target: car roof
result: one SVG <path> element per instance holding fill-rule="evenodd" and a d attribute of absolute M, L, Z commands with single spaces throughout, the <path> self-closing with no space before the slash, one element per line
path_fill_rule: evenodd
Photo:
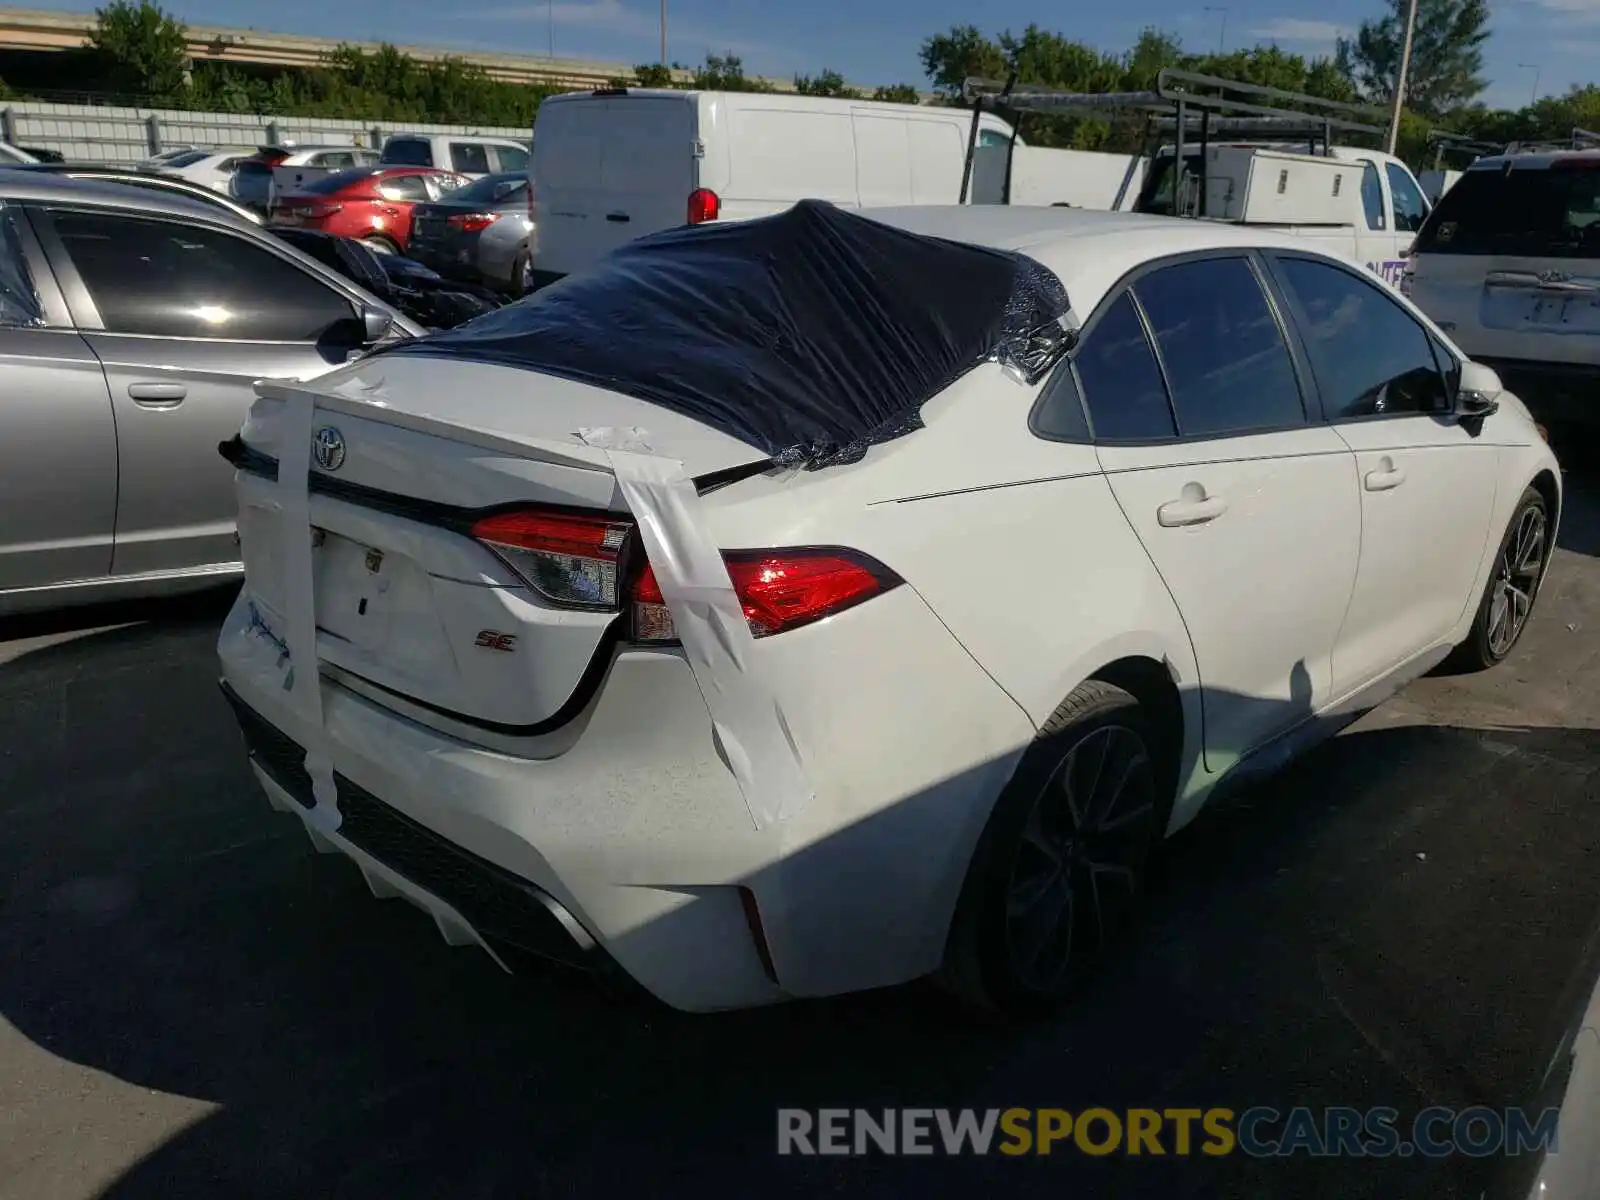
<path fill-rule="evenodd" d="M 526 146 L 514 137 L 503 135 L 457 134 L 443 134 L 401 131 L 388 135 L 384 142 L 404 139 L 430 141 L 436 138 L 460 142 L 472 142 L 521 146 Z"/>
<path fill-rule="evenodd" d="M 1540 151 L 1528 150 L 1481 157 L 1468 166 L 1467 172 L 1513 169 L 1545 169 L 1559 163 L 1585 164 L 1600 168 L 1600 150 L 1550 150 Z"/>
<path fill-rule="evenodd" d="M 202 216 L 212 221 L 252 230 L 256 228 L 231 213 L 224 207 L 193 199 L 177 190 L 137 188 L 109 181 L 74 178 L 61 172 L 0 168 L 0 198 L 24 202 L 85 204 L 140 213 L 186 217 Z"/>
<path fill-rule="evenodd" d="M 861 215 L 920 234 L 1026 254 L 1052 270 L 1061 279 L 1079 316 L 1086 317 L 1090 308 L 1123 274 L 1150 259 L 1206 250 L 1273 248 L 1327 255 L 1317 242 L 1285 231 L 1200 219 L 1058 207 L 987 205 L 863 208 Z"/>

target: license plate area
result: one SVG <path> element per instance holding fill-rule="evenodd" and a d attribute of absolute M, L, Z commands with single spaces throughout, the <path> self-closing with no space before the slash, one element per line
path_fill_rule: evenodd
<path fill-rule="evenodd" d="M 404 665 L 421 666 L 438 650 L 438 630 L 427 572 L 407 556 L 371 546 L 325 529 L 312 530 L 315 612 L 318 629 L 368 654 L 382 653 Z"/>
<path fill-rule="evenodd" d="M 1484 289 L 1482 303 L 1482 323 L 1487 329 L 1518 330 L 1547 335 L 1600 335 L 1600 293 L 1586 280 L 1579 286 L 1542 285 L 1530 283 L 1525 285 L 1494 281 Z"/>

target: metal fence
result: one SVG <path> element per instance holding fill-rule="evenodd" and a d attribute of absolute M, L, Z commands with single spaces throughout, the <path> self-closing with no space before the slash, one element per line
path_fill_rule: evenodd
<path fill-rule="evenodd" d="M 400 130 L 426 133 L 495 135 L 528 140 L 531 129 L 432 124 L 381 125 L 355 120 L 189 111 L 135 107 L 112 107 L 31 101 L 6 103 L 0 109 L 0 140 L 22 147 L 37 147 L 59 151 L 67 160 L 130 163 L 167 149 L 189 146 L 251 147 L 274 144 L 342 144 L 380 147 L 386 135 Z"/>

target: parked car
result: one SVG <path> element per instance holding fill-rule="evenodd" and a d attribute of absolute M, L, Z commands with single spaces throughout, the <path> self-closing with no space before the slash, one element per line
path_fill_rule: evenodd
<path fill-rule="evenodd" d="M 181 146 L 169 146 L 159 152 L 138 161 L 136 165 L 143 168 L 157 168 L 174 159 L 188 154 L 200 148 L 196 146 L 186 144 Z"/>
<path fill-rule="evenodd" d="M 64 153 L 52 149 L 34 146 L 18 147 L 36 162 L 45 163 L 57 163 L 65 161 Z"/>
<path fill-rule="evenodd" d="M 254 224 L 260 224 L 263 218 L 214 189 L 184 178 L 142 169 L 95 163 L 42 163 L 18 164 L 13 169 L 71 178 L 123 184 L 152 190 L 163 194 L 181 196 L 218 209 Z"/>
<path fill-rule="evenodd" d="M 1600 383 L 1600 150 L 1499 155 L 1477 159 L 1442 197 L 1419 235 L 1404 284 L 1413 298 L 1465 351 L 1491 366 L 1548 420 L 1587 425 L 1600 423 L 1596 393 Z"/>
<path fill-rule="evenodd" d="M 272 233 L 349 279 L 429 330 L 451 328 L 497 307 L 504 301 L 490 291 L 447 280 L 421 263 L 399 255 L 376 253 L 364 244 L 351 238 L 305 229 L 274 227 Z"/>
<path fill-rule="evenodd" d="M 819 198 L 845 206 L 952 205 L 960 198 L 971 123 L 971 112 L 949 107 L 903 105 L 806 96 L 619 88 L 547 96 L 537 112 L 530 171 L 539 236 L 537 279 L 542 284 L 586 268 L 623 243 L 669 227 L 774 214 L 803 198 Z M 979 115 L 979 147 L 1010 145 L 1013 128 L 987 110 Z"/>
<path fill-rule="evenodd" d="M 0 355 L 5 363 L 7 435 L 0 439 L 0 611 L 11 612 L 128 596 L 173 593 L 232 579 L 239 569 L 231 474 L 215 448 L 238 429 L 252 400 L 251 382 L 264 377 L 309 378 L 379 344 L 422 334 L 420 327 L 320 264 L 218 207 L 148 189 L 21 170 L 0 170 Z"/>
<path fill-rule="evenodd" d="M 1399 294 L 1358 265 L 1280 229 L 1055 208 L 920 207 L 859 214 L 809 200 L 770 218 L 654 234 L 555 288 L 423 341 L 376 353 L 296 389 L 267 384 L 235 444 L 246 582 L 218 640 L 222 675 L 268 798 L 304 821 L 317 845 L 353 857 L 373 891 L 420 904 L 451 943 L 484 945 L 505 965 L 527 953 L 623 971 L 668 1005 L 699 1012 L 888 985 L 933 973 L 977 1004 L 1024 1012 L 1059 1005 L 1122 935 L 1153 847 L 1224 787 L 1277 767 L 1443 659 L 1482 669 L 1511 655 L 1538 595 L 1562 510 L 1561 470 L 1522 404 Z"/>
<path fill-rule="evenodd" d="M 203 185 L 224 194 L 229 194 L 232 177 L 241 162 L 254 156 L 259 152 L 249 147 L 194 149 L 164 160 L 151 168 Z"/>
<path fill-rule="evenodd" d="M 528 176 L 524 173 L 488 175 L 463 187 L 435 203 L 415 206 L 409 254 L 444 274 L 484 283 L 519 297 L 532 289 L 534 244 Z"/>
<path fill-rule="evenodd" d="M 465 177 L 427 168 L 365 167 L 336 173 L 307 183 L 297 190 L 280 196 L 269 212 L 269 221 L 278 225 L 313 229 L 358 239 L 379 253 L 404 253 L 411 235 L 413 207 L 418 203 L 441 199 L 466 183 Z"/>
<path fill-rule="evenodd" d="M 234 199 L 264 214 L 269 210 L 278 192 L 290 190 L 309 180 L 358 167 L 376 165 L 376 152 L 364 148 L 347 146 L 317 146 L 303 147 L 275 146 L 259 148 L 254 156 L 243 160 L 237 165 L 230 180 L 229 193 Z"/>
<path fill-rule="evenodd" d="M 416 133 L 396 133 L 385 140 L 379 160 L 383 165 L 430 167 L 451 171 L 474 178 L 495 173 L 527 172 L 529 160 L 529 144 L 505 138 L 470 135 L 435 135 Z"/>

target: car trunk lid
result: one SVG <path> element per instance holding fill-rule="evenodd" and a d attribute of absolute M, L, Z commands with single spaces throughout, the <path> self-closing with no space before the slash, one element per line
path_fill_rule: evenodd
<path fill-rule="evenodd" d="M 632 564 L 632 519 L 604 451 L 581 440 L 578 429 L 607 426 L 642 427 L 654 452 L 682 461 L 691 477 L 744 466 L 757 471 L 767 459 L 763 452 L 664 408 L 587 385 L 499 366 L 409 357 L 369 360 L 315 382 L 309 431 L 291 423 L 290 397 L 309 393 L 284 385 L 265 383 L 232 455 L 240 467 L 240 539 L 250 594 L 279 633 L 293 608 L 284 577 L 285 506 L 270 479 L 290 437 L 309 437 L 342 447 L 338 454 L 313 455 L 308 494 L 317 654 L 323 669 L 377 701 L 457 733 L 464 723 L 499 733 L 535 735 L 566 720 L 619 629 L 623 584 Z M 473 534 L 483 517 L 516 512 L 547 513 L 608 523 L 620 531 L 610 593 L 575 602 L 538 573 L 543 564 Z"/>

